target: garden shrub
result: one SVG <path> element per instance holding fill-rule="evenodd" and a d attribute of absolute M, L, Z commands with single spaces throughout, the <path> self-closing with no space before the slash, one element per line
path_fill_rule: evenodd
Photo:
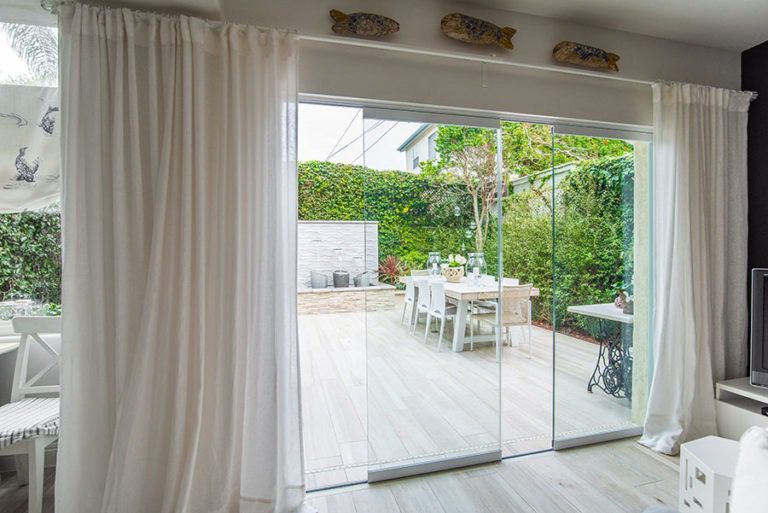
<path fill-rule="evenodd" d="M 633 197 L 634 167 L 632 154 L 581 164 L 557 186 L 555 200 L 555 265 L 554 270 L 556 297 L 554 317 L 551 309 L 553 296 L 552 275 L 552 188 L 548 185 L 535 187 L 528 191 L 515 194 L 505 200 L 503 251 L 506 275 L 519 277 L 522 282 L 530 282 L 542 290 L 534 316 L 537 320 L 560 327 L 565 326 L 581 328 L 594 335 L 598 326 L 586 318 L 566 313 L 569 305 L 612 302 L 620 289 L 631 288 L 633 257 Z"/>
<path fill-rule="evenodd" d="M 44 209 L 18 213 L 0 214 L 0 301 L 15 299 L 33 299 L 39 302 L 61 304 L 61 226 L 58 205 Z"/>

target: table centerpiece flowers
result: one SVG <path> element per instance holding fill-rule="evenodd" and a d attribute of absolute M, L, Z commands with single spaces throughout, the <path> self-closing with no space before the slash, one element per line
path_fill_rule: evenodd
<path fill-rule="evenodd" d="M 448 257 L 448 263 L 442 265 L 442 274 L 448 282 L 454 283 L 459 282 L 464 275 L 464 266 L 467 262 L 467 259 L 460 254 L 450 254 Z"/>

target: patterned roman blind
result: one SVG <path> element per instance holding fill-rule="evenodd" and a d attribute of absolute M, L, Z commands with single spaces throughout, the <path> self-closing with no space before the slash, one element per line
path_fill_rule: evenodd
<path fill-rule="evenodd" d="M 57 201 L 59 197 L 60 162 L 58 124 L 59 109 L 58 88 L 12 85 L 0 85 L 0 213 L 15 212 L 39 208 Z"/>

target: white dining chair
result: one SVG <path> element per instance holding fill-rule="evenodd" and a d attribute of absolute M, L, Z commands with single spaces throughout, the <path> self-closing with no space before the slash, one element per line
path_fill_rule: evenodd
<path fill-rule="evenodd" d="M 446 319 L 454 320 L 458 308 L 454 305 L 447 303 L 445 293 L 445 282 L 441 280 L 435 280 L 429 283 L 429 287 L 431 292 L 430 303 L 427 314 L 427 320 L 425 330 L 424 342 L 427 343 L 430 327 L 431 320 L 440 320 L 440 325 L 437 350 L 440 351 L 444 332 Z"/>
<path fill-rule="evenodd" d="M 473 317 L 481 322 L 489 323 L 493 325 L 494 329 L 498 326 L 504 329 L 505 339 L 505 343 L 510 343 L 510 329 L 514 327 L 527 327 L 528 353 L 529 360 L 532 356 L 531 325 L 531 294 L 532 284 L 524 284 L 526 285 L 504 286 L 502 292 L 501 308 L 497 308 L 495 312 L 477 314 Z M 502 316 L 499 320 L 499 314 Z"/>
<path fill-rule="evenodd" d="M 427 277 L 414 277 L 413 280 L 416 291 L 416 308 L 412 327 L 410 332 L 414 333 L 418 324 L 419 318 L 421 314 L 427 314 L 430 306 L 430 279 Z"/>
<path fill-rule="evenodd" d="M 28 494 L 29 500 L 28 513 L 41 513 L 42 509 L 45 448 L 58 439 L 59 425 L 59 385 L 40 384 L 41 379 L 50 371 L 59 366 L 59 352 L 41 335 L 61 333 L 61 322 L 59 317 L 15 317 L 12 321 L 14 332 L 20 335 L 12 386 L 11 402 L 0 407 L 0 456 L 16 456 L 17 479 L 20 484 L 29 484 Z M 30 350 L 35 342 L 49 358 L 45 365 L 31 377 L 28 377 L 31 359 Z"/>
<path fill-rule="evenodd" d="M 469 302 L 469 312 L 468 321 L 470 328 L 470 350 L 474 350 L 474 334 L 475 322 L 477 322 L 479 330 L 479 321 L 474 320 L 474 315 L 495 311 L 497 304 L 497 300 L 473 300 Z M 498 283 L 493 275 L 481 275 L 478 281 L 478 285 L 484 287 L 497 287 Z"/>
<path fill-rule="evenodd" d="M 402 316 L 401 321 L 401 326 L 405 321 L 406 311 L 409 310 L 409 328 L 411 324 L 411 319 L 413 316 L 413 311 L 416 298 L 415 297 L 415 290 L 414 281 L 413 277 L 406 277 L 404 281 L 405 281 L 405 293 Z"/>

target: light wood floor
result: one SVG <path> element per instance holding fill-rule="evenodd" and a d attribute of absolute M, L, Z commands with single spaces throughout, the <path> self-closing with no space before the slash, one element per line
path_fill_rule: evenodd
<path fill-rule="evenodd" d="M 639 513 L 649 506 L 658 505 L 677 506 L 678 467 L 676 459 L 658 455 L 630 440 L 615 442 L 570 450 L 525 456 L 487 465 L 371 485 L 361 485 L 325 492 L 308 494 L 309 502 L 321 513 Z"/>
<path fill-rule="evenodd" d="M 499 446 L 499 379 L 501 383 L 501 437 L 504 456 L 550 448 L 553 429 L 552 332 L 533 327 L 533 358 L 529 360 L 521 329 L 513 331 L 513 339 L 521 342 L 520 347 L 505 348 L 500 370 L 491 344 L 476 345 L 475 350 L 454 354 L 445 340 L 441 352 L 436 352 L 437 336 L 433 333 L 425 345 L 423 321 L 414 336 L 400 322 L 401 308 L 389 311 L 304 315 L 299 318 L 305 460 L 309 489 L 366 480 L 367 465 L 378 468 L 470 454 Z M 557 395 L 555 433 L 559 439 L 630 427 L 630 401 L 611 397 L 599 391 L 590 394 L 585 389 L 597 357 L 598 346 L 575 338 L 557 335 Z"/>
<path fill-rule="evenodd" d="M 5 513 L 26 513 L 28 510 L 28 486 L 19 486 L 16 480 L 15 472 L 0 474 L 0 512 Z M 51 513 L 54 511 L 54 490 L 55 472 L 53 468 L 45 469 L 44 480 L 43 513 Z"/>
<path fill-rule="evenodd" d="M 611 513 L 639 513 L 647 506 L 661 504 L 677 506 L 678 459 L 658 455 L 630 440 L 599 445 L 521 457 L 493 464 L 371 485 L 358 485 L 325 492 L 308 493 L 308 502 L 322 513 Z M 0 510 L 4 513 L 26 513 L 27 487 L 17 487 L 14 474 L 3 474 L 0 483 Z M 49 468 L 46 472 L 43 513 L 54 513 L 54 470 Z"/>

